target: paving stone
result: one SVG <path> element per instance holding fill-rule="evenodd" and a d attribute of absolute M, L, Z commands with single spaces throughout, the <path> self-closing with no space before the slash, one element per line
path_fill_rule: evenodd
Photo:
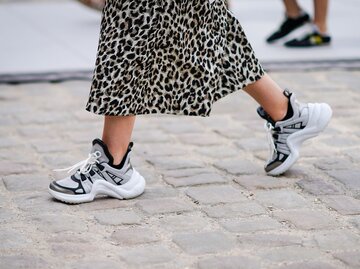
<path fill-rule="evenodd" d="M 297 182 L 297 185 L 304 190 L 309 193 L 315 195 L 328 195 L 343 194 L 344 192 L 341 188 L 333 184 L 327 182 L 322 179 L 304 179 Z"/>
<path fill-rule="evenodd" d="M 175 189 L 171 187 L 167 187 L 162 185 L 160 186 L 154 186 L 146 187 L 145 191 L 142 195 L 137 198 L 137 200 L 149 199 L 156 199 L 160 197 L 163 198 L 170 198 L 178 196 L 178 191 Z"/>
<path fill-rule="evenodd" d="M 167 132 L 177 134 L 202 133 L 204 130 L 204 128 L 199 124 L 195 122 L 189 121 L 191 120 L 183 121 L 179 121 L 168 122 L 165 124 L 163 124 L 159 127 L 163 130 Z"/>
<path fill-rule="evenodd" d="M 187 177 L 175 178 L 171 178 L 164 177 L 164 180 L 169 184 L 175 187 L 193 186 L 197 185 L 215 183 L 224 183 L 228 181 L 225 177 L 217 173 L 207 173 L 205 174 L 200 174 L 192 176 Z"/>
<path fill-rule="evenodd" d="M 232 146 L 230 146 L 225 144 L 223 145 L 215 145 L 203 147 L 199 147 L 195 148 L 195 151 L 200 154 L 207 157 L 216 158 L 216 159 L 223 158 L 234 157 L 239 155 L 239 150 Z"/>
<path fill-rule="evenodd" d="M 65 244 L 74 243 L 83 245 L 84 244 L 90 244 L 91 246 L 92 242 L 90 241 L 94 240 L 94 235 L 90 235 L 87 233 L 81 232 L 83 233 L 71 233 L 66 232 L 62 233 L 52 233 L 47 235 L 49 235 L 46 241 L 51 244 L 55 243 L 58 244 L 64 243 Z"/>
<path fill-rule="evenodd" d="M 238 239 L 239 243 L 243 246 L 269 247 L 295 246 L 293 245 L 301 246 L 303 242 L 303 238 L 297 235 L 282 234 L 276 233 L 267 233 L 265 234 L 246 234 L 238 235 Z"/>
<path fill-rule="evenodd" d="M 168 177 L 177 178 L 188 177 L 203 174 L 213 173 L 212 169 L 204 167 L 200 168 L 189 168 L 173 170 L 165 170 L 160 173 L 166 178 Z"/>
<path fill-rule="evenodd" d="M 347 149 L 344 151 L 344 155 L 345 154 L 350 157 L 353 162 L 355 162 L 359 163 L 360 161 L 360 152 L 359 148 L 356 148 L 352 149 Z"/>
<path fill-rule="evenodd" d="M 245 176 L 241 176 L 234 179 L 234 181 L 249 190 L 274 189 L 285 188 L 293 186 L 295 181 L 291 179 L 285 178 L 281 178 L 266 176 L 251 175 L 247 175 Z"/>
<path fill-rule="evenodd" d="M 151 200 L 143 200 L 136 203 L 137 206 L 145 212 L 149 214 L 155 214 L 172 213 L 183 212 L 192 210 L 193 208 L 192 204 L 190 202 L 186 202 L 179 199 L 153 199 Z"/>
<path fill-rule="evenodd" d="M 111 236 L 111 241 L 118 245 L 130 246 L 133 245 L 148 243 L 159 241 L 159 238 L 153 230 L 146 228 L 142 228 L 138 227 L 140 228 L 128 228 L 114 231 Z"/>
<path fill-rule="evenodd" d="M 9 148 L 1 149 L 0 154 L 0 160 L 10 162 L 16 163 L 20 165 L 22 164 L 26 166 L 27 165 L 33 165 L 36 163 L 33 161 L 38 159 L 37 153 L 31 148 L 27 146 L 23 147 L 15 148 Z"/>
<path fill-rule="evenodd" d="M 285 211 L 279 211 L 273 212 L 273 216 L 280 221 L 285 221 L 289 222 L 294 225 L 297 229 L 304 230 L 313 230 L 330 228 L 338 226 L 339 224 L 334 217 L 331 216 L 320 211 L 300 210 L 289 210 Z"/>
<path fill-rule="evenodd" d="M 46 134 L 46 136 L 49 136 L 54 135 L 54 134 L 51 127 L 47 125 L 32 125 L 24 124 L 26 125 L 21 125 L 17 126 L 17 130 L 20 134 L 22 136 L 31 138 L 40 136 Z"/>
<path fill-rule="evenodd" d="M 261 268 L 260 263 L 257 259 L 244 256 L 228 256 L 224 257 L 212 257 L 201 260 L 198 263 L 198 268 L 201 269 L 236 269 L 240 268 L 244 269 L 248 269 Z"/>
<path fill-rule="evenodd" d="M 25 174 L 11 175 L 3 177 L 3 181 L 7 190 L 15 192 L 24 191 L 35 191 L 42 190 L 46 189 L 50 182 L 49 176 L 44 173 L 45 174 Z"/>
<path fill-rule="evenodd" d="M 301 163 L 300 163 L 295 166 L 297 167 L 293 167 L 285 172 L 285 173 L 281 175 L 281 178 L 292 178 L 296 180 L 304 179 L 309 177 L 311 174 L 313 168 L 310 166 L 301 165 Z M 316 174 L 317 176 L 317 172 L 316 170 Z M 312 163 L 311 164 L 312 166 Z"/>
<path fill-rule="evenodd" d="M 70 266 L 71 269 L 86 269 L 93 268 L 100 269 L 119 268 L 124 268 L 126 265 L 121 264 L 119 261 L 115 261 L 109 260 L 109 257 L 106 258 L 106 260 L 100 258 L 100 256 L 98 260 L 95 260 L 92 256 L 91 258 L 93 259 L 89 260 L 81 260 L 79 261 L 78 259 L 72 264 Z"/>
<path fill-rule="evenodd" d="M 24 269 L 29 268 L 27 269 L 33 268 L 42 269 L 42 268 L 46 269 L 50 268 L 51 265 L 41 258 L 33 256 L 21 255 L 15 255 L 13 256 L 0 256 L 0 263 L 3 269 L 4 268 Z"/>
<path fill-rule="evenodd" d="M 354 145 L 358 145 L 359 143 L 358 139 L 355 139 L 352 137 L 347 136 L 346 138 L 339 136 L 337 137 L 333 137 L 325 139 L 322 139 L 322 142 L 331 147 L 338 148 L 345 148 L 350 147 Z"/>
<path fill-rule="evenodd" d="M 167 143 L 162 143 L 162 147 L 156 147 L 156 150 L 154 150 L 154 146 L 150 144 L 146 144 L 142 146 L 140 147 L 142 148 L 135 148 L 144 154 L 149 156 L 152 157 L 164 157 L 177 155 L 176 156 L 184 155 L 188 155 L 190 153 L 189 152 L 185 146 L 181 144 Z"/>
<path fill-rule="evenodd" d="M 348 169 L 348 168 L 353 166 L 353 164 L 349 159 L 345 158 L 340 158 L 337 156 L 335 157 L 329 158 L 329 157 L 322 159 L 319 160 L 314 163 L 314 166 L 322 170 L 333 170 Z"/>
<path fill-rule="evenodd" d="M 161 174 L 153 169 L 149 167 L 140 166 L 136 166 L 136 169 L 140 174 L 145 176 L 146 186 L 150 186 L 158 184 L 161 182 Z"/>
<path fill-rule="evenodd" d="M 186 190 L 186 194 L 194 200 L 202 204 L 209 204 L 226 203 L 241 202 L 247 200 L 245 196 L 238 190 L 228 185 L 221 185 L 217 186 L 209 186 L 193 187 Z"/>
<path fill-rule="evenodd" d="M 207 146 L 223 144 L 225 141 L 225 139 L 214 133 L 208 132 L 206 133 L 198 133 L 182 134 L 179 138 L 180 141 L 185 144 L 196 145 L 203 146 Z"/>
<path fill-rule="evenodd" d="M 343 215 L 353 215 L 360 214 L 360 200 L 347 196 L 343 195 L 338 195 L 336 196 L 327 196 L 321 199 L 327 206 L 334 210 Z"/>
<path fill-rule="evenodd" d="M 117 209 L 115 210 L 111 209 L 113 210 L 101 211 L 97 211 L 94 215 L 94 216 L 98 223 L 102 224 L 103 225 L 119 225 L 140 224 L 141 222 L 141 217 L 132 210 L 130 209 Z"/>
<path fill-rule="evenodd" d="M 360 268 L 360 251 L 348 251 L 350 252 L 346 252 L 334 253 L 333 256 L 352 268 Z"/>
<path fill-rule="evenodd" d="M 308 204 L 306 200 L 301 196 L 299 194 L 292 190 L 269 190 L 267 191 L 259 191 L 255 192 L 255 194 L 254 198 L 267 207 L 274 207 L 278 209 L 289 209 L 306 207 Z"/>
<path fill-rule="evenodd" d="M 42 154 L 43 153 L 65 152 L 70 152 L 74 150 L 74 149 L 73 145 L 72 145 L 66 141 L 62 140 L 45 140 L 44 139 L 40 140 L 32 141 L 31 143 L 37 152 Z"/>
<path fill-rule="evenodd" d="M 355 216 L 351 218 L 350 218 L 349 222 L 355 227 L 360 230 L 360 215 L 356 216 Z"/>
<path fill-rule="evenodd" d="M 16 217 L 16 215 L 13 211 L 6 208 L 0 207 L 0 223 L 4 223 L 13 221 Z M 0 204 L 1 206 L 1 202 Z"/>
<path fill-rule="evenodd" d="M 170 231 L 197 231 L 197 230 L 201 231 L 206 227 L 210 225 L 210 223 L 209 219 L 203 216 L 195 215 L 187 215 L 181 214 L 183 215 L 169 216 L 165 216 L 159 220 L 159 222 L 162 228 L 167 230 Z"/>
<path fill-rule="evenodd" d="M 171 252 L 170 249 L 164 246 L 154 245 L 147 246 L 143 246 L 135 248 L 122 249 L 119 255 L 126 263 L 136 265 L 143 266 L 144 264 L 151 265 L 168 262 L 174 259 L 175 257 L 174 253 Z"/>
<path fill-rule="evenodd" d="M 53 170 L 53 169 L 69 167 L 73 165 L 81 160 L 86 158 L 86 154 L 83 154 L 83 152 L 79 153 L 73 150 L 71 156 L 66 156 L 65 154 L 51 153 L 45 153 L 41 154 L 41 159 L 43 164 L 47 166 L 49 168 Z M 61 173 L 58 174 L 61 175 Z"/>
<path fill-rule="evenodd" d="M 4 251 L 8 251 L 12 249 L 19 249 L 29 247 L 28 244 L 32 241 L 29 239 L 24 235 L 20 233 L 15 230 L 6 229 L 2 228 L 0 231 L 0 239 L 1 243 L 0 246 L 0 250 Z"/>
<path fill-rule="evenodd" d="M 153 157 L 148 159 L 149 162 L 153 164 L 156 168 L 156 169 L 167 170 L 181 169 L 188 168 L 200 168 L 205 167 L 205 164 L 198 160 L 186 158 L 178 157 L 169 157 L 165 158 L 161 157 Z"/>
<path fill-rule="evenodd" d="M 267 150 L 268 148 L 268 144 L 266 140 L 265 140 L 263 136 L 262 138 L 251 138 L 241 139 L 235 142 L 236 145 L 242 149 L 249 151 L 258 151 Z"/>
<path fill-rule="evenodd" d="M 74 258 L 78 259 L 84 257 L 93 257 L 95 253 L 99 253 L 100 251 L 100 246 L 91 242 L 86 243 L 72 242 L 67 242 L 61 243 L 55 242 L 50 245 L 51 249 L 51 252 L 55 255 L 59 253 L 61 253 L 63 259 L 66 258 L 73 260 Z M 87 236 L 91 236 L 91 234 L 84 234 L 84 236 L 87 235 Z"/>
<path fill-rule="evenodd" d="M 334 170 L 326 172 L 332 177 L 344 184 L 348 189 L 359 191 L 360 189 L 360 170 Z"/>
<path fill-rule="evenodd" d="M 214 164 L 215 167 L 221 170 L 224 170 L 229 173 L 235 175 L 241 175 L 254 174 L 259 173 L 263 171 L 263 168 L 259 165 L 257 165 L 254 161 L 250 161 L 243 158 L 231 158 L 227 159 L 217 160 Z"/>
<path fill-rule="evenodd" d="M 74 208 L 74 211 L 94 211 L 101 210 L 114 209 L 127 208 L 131 208 L 135 205 L 136 201 L 137 200 L 120 200 L 104 196 L 105 197 L 98 197 L 94 202 L 90 203 L 85 203 L 77 205 L 72 205 L 72 208 Z"/>
<path fill-rule="evenodd" d="M 212 253 L 217 253 L 227 251 L 231 249 L 235 246 L 235 241 L 227 236 L 223 233 L 219 232 L 203 232 L 201 233 L 177 234 L 173 235 L 173 241 L 182 249 L 187 253 L 193 255 L 198 255 Z"/>
<path fill-rule="evenodd" d="M 27 173 L 36 172 L 40 167 L 33 164 L 27 164 L 10 161 L 5 160 L 0 162 L 0 169 L 1 173 L 0 175 L 3 176 L 15 174 L 25 174 Z"/>
<path fill-rule="evenodd" d="M 4 198 L 6 197 L 2 195 L 0 191 L 0 207 L 1 209 L 4 205 L 5 204 L 9 205 L 8 204 L 8 199 Z M 1 180 L 0 183 L 0 189 L 3 187 L 2 184 Z M 4 207 L 3 209 L 5 209 Z"/>
<path fill-rule="evenodd" d="M 50 197 L 50 195 L 45 194 L 41 193 L 43 194 L 36 194 L 17 197 L 14 199 L 17 206 L 20 209 L 27 212 L 55 212 L 59 213 L 64 210 L 68 209 L 69 206 L 63 203 L 59 202 L 58 202 L 54 199 Z"/>
<path fill-rule="evenodd" d="M 5 148 L 10 148 L 12 147 L 19 146 L 23 145 L 23 142 L 20 140 L 13 137 L 0 137 L 0 148 L 4 149 Z"/>
<path fill-rule="evenodd" d="M 87 224 L 82 219 L 77 216 L 67 215 L 62 214 L 60 219 L 57 214 L 39 214 L 31 218 L 36 224 L 36 228 L 42 232 L 53 233 L 59 233 L 67 231 L 74 232 L 83 232 L 87 230 Z"/>
<path fill-rule="evenodd" d="M 203 208 L 204 212 L 210 217 L 215 218 L 222 218 L 245 217 L 249 217 L 259 215 L 267 213 L 266 212 L 264 208 L 258 204 L 254 202 L 244 202 L 240 203 L 235 203 L 218 205 L 212 206 L 205 208 Z"/>
<path fill-rule="evenodd" d="M 131 158 L 131 162 L 133 166 L 138 167 L 142 167 L 146 166 L 148 167 L 150 166 L 148 162 L 146 161 L 145 157 L 140 155 L 141 154 L 137 154 L 135 150 L 134 151 Z"/>
<path fill-rule="evenodd" d="M 348 250 L 359 249 L 360 243 L 360 237 L 356 234 L 350 231 L 346 230 L 337 230 L 333 231 L 328 231 L 320 232 L 320 231 L 313 235 L 313 238 L 316 244 L 320 249 L 329 250 Z"/>
<path fill-rule="evenodd" d="M 273 219 L 267 216 L 262 216 L 264 217 L 259 217 L 252 219 L 233 219 L 220 221 L 220 224 L 227 230 L 231 232 L 238 233 L 243 233 L 260 231 L 275 230 L 279 230 L 283 228 L 284 228 L 280 223 Z"/>
<path fill-rule="evenodd" d="M 317 259 L 323 255 L 321 251 L 315 248 L 307 248 L 299 246 L 285 246 L 283 247 L 267 249 L 262 251 L 258 251 L 257 253 L 263 260 L 272 262 L 277 263 L 284 262 L 299 261 Z"/>
<path fill-rule="evenodd" d="M 134 141 L 138 141 L 140 143 L 160 143 L 169 142 L 171 141 L 171 137 L 167 134 L 160 130 L 152 129 L 151 132 L 149 130 L 143 131 L 137 130 L 137 131 L 133 133 L 133 137 Z"/>
<path fill-rule="evenodd" d="M 69 121 L 71 118 L 70 114 L 66 112 L 62 112 L 58 111 L 55 113 L 45 113 L 42 111 L 33 111 L 30 113 L 26 113 L 16 114 L 15 116 L 20 123 L 25 124 L 30 124 L 28 123 L 37 124 L 42 124 L 61 123 L 67 121 Z"/>
<path fill-rule="evenodd" d="M 284 265 L 279 267 L 279 269 L 320 269 L 333 269 L 337 268 L 333 266 L 328 263 L 317 261 L 306 261 L 302 262 L 297 262 L 289 264 Z"/>

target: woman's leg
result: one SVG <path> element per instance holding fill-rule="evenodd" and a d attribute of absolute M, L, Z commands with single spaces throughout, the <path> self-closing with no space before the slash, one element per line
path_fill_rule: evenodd
<path fill-rule="evenodd" d="M 278 121 L 283 119 L 287 113 L 288 103 L 288 99 L 283 93 L 283 89 L 281 89 L 279 85 L 273 80 L 272 80 L 270 76 L 266 74 L 261 79 L 254 83 L 247 86 L 244 90 L 261 105 L 274 121 Z"/>
<path fill-rule="evenodd" d="M 300 16 L 302 10 L 297 1 L 298 0 L 284 0 L 285 10 L 286 8 L 286 13 L 289 18 L 296 18 Z"/>
<path fill-rule="evenodd" d="M 114 166 L 120 163 L 128 148 L 129 143 L 131 139 L 131 136 L 135 121 L 135 116 L 104 116 L 104 123 L 102 139 L 107 146 L 110 152 L 114 159 Z"/>
<path fill-rule="evenodd" d="M 314 17 L 314 23 L 318 28 L 321 34 L 326 34 L 328 29 L 327 28 L 327 18 L 329 1 L 327 0 L 314 0 L 314 8 L 315 12 Z"/>

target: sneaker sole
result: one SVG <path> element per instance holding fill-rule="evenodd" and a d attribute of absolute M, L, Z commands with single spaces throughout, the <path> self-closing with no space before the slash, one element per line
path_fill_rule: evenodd
<path fill-rule="evenodd" d="M 277 176 L 285 172 L 298 160 L 299 156 L 299 149 L 303 142 L 320 134 L 327 126 L 332 116 L 332 109 L 328 104 L 322 103 L 320 104 L 317 103 L 313 104 L 309 104 L 309 113 L 310 117 L 307 125 L 304 129 L 293 134 L 288 137 L 287 144 L 291 152 L 285 162 L 271 171 L 266 174 L 273 176 Z"/>
<path fill-rule="evenodd" d="M 121 199 L 129 199 L 134 198 L 140 195 L 144 192 L 146 183 L 144 178 L 134 169 L 133 174 L 131 178 L 128 182 L 123 185 L 118 186 L 110 183 L 104 180 L 95 181 L 93 185 L 90 193 L 86 194 L 82 194 L 76 195 L 68 194 L 57 192 L 49 188 L 49 193 L 56 199 L 66 203 L 75 204 L 90 202 L 94 200 L 97 195 L 106 195 L 114 198 Z"/>

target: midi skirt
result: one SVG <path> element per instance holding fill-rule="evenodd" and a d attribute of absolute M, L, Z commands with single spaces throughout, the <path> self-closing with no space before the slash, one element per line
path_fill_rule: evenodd
<path fill-rule="evenodd" d="M 107 0 L 103 11 L 97 57 L 88 101 L 86 106 L 87 110 L 96 114 L 112 116 L 150 114 L 156 113 L 181 115 L 208 116 L 215 101 L 260 79 L 264 72 L 239 22 L 227 8 L 224 0 Z"/>

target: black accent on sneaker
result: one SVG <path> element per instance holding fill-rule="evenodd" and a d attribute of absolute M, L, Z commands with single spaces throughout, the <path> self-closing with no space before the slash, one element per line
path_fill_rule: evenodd
<path fill-rule="evenodd" d="M 310 22 L 310 16 L 306 13 L 302 15 L 301 15 L 297 18 L 292 18 L 286 17 L 284 21 L 281 25 L 279 29 L 269 36 L 266 41 L 270 43 L 274 42 L 286 36 L 292 32 L 293 31 L 305 24 L 305 23 Z"/>
<path fill-rule="evenodd" d="M 120 164 L 115 165 L 114 162 L 113 156 L 111 154 L 107 146 L 101 139 L 97 138 L 93 140 L 92 145 L 99 144 L 102 148 L 106 156 L 109 159 L 109 163 L 108 164 L 112 167 L 116 169 L 121 169 L 124 165 L 127 157 L 133 146 L 133 142 L 130 142 L 128 146 L 127 151 L 124 156 Z"/>
<path fill-rule="evenodd" d="M 119 162 L 121 163 L 117 165 L 111 164 L 110 166 L 114 167 L 112 168 L 121 169 L 123 167 L 126 161 L 128 154 L 130 153 L 133 146 L 133 142 L 130 142 L 126 153 L 125 154 L 121 162 Z"/>
<path fill-rule="evenodd" d="M 329 45 L 331 42 L 331 37 L 326 35 L 321 34 L 316 31 L 315 32 L 308 34 L 301 38 L 293 39 L 289 41 L 284 44 L 286 47 L 293 48 L 300 48 L 313 47 Z"/>
<path fill-rule="evenodd" d="M 54 190 L 55 191 L 63 193 L 79 195 L 80 194 L 84 194 L 86 193 L 85 190 L 82 185 L 81 181 L 76 179 L 75 177 L 71 177 L 71 179 L 78 183 L 80 185 L 76 188 L 72 188 L 59 185 L 56 181 L 53 181 L 50 185 L 50 189 Z M 83 193 L 79 193 L 78 190 L 81 190 L 82 192 Z"/>
<path fill-rule="evenodd" d="M 257 112 L 259 116 L 268 122 L 269 122 L 274 126 L 275 126 L 275 122 L 270 116 L 263 108 L 263 106 L 262 108 L 261 106 L 257 108 Z"/>
<path fill-rule="evenodd" d="M 283 93 L 288 99 L 288 103 L 287 112 L 285 116 L 281 121 L 284 121 L 289 119 L 293 117 L 294 111 L 293 113 L 293 109 L 290 102 L 290 98 L 292 93 L 286 89 L 286 91 L 285 89 Z"/>

